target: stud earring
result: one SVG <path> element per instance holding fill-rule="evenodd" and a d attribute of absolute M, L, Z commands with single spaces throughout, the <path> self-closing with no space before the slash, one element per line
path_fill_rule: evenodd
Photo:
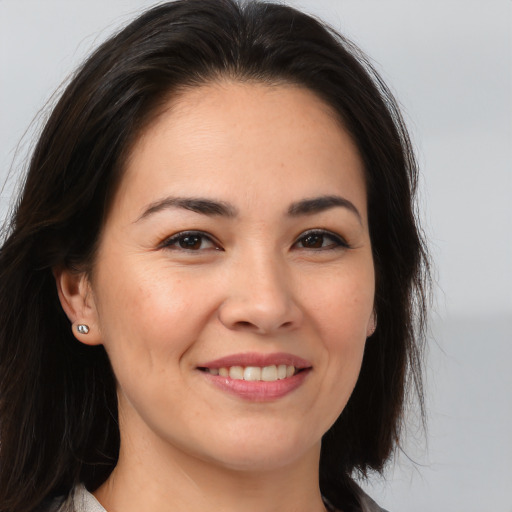
<path fill-rule="evenodd" d="M 85 324 L 78 324 L 77 327 L 77 332 L 81 334 L 88 334 L 89 332 L 89 326 Z"/>

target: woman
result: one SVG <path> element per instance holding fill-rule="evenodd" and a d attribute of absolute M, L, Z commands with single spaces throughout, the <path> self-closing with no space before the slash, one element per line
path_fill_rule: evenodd
<path fill-rule="evenodd" d="M 101 46 L 76 73 L 46 124 L 33 154 L 26 182 L 0 255 L 1 440 L 0 499 L 2 511 L 65 510 L 216 510 L 370 511 L 381 510 L 353 483 L 352 474 L 382 469 L 398 443 L 408 383 L 422 396 L 419 362 L 425 303 L 425 252 L 412 209 L 417 167 L 394 99 L 354 45 L 313 19 L 286 6 L 254 2 L 242 6 L 231 0 L 183 0 L 154 7 Z"/>

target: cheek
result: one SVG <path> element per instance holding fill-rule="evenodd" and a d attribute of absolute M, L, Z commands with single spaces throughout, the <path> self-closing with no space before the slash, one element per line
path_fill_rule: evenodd
<path fill-rule="evenodd" d="M 322 337 L 324 342 L 325 358 L 325 374 L 323 378 L 322 396 L 324 400 L 327 422 L 325 431 L 335 422 L 344 409 L 351 395 L 359 377 L 366 343 L 366 338 L 364 326 L 350 318 L 343 317 L 337 312 L 338 319 L 332 318 L 331 323 L 323 326 Z"/>
<path fill-rule="evenodd" d="M 154 370 L 157 366 L 175 365 L 196 338 L 200 327 L 208 313 L 207 296 L 201 303 L 201 308 L 197 307 L 198 298 L 202 295 L 195 282 L 189 282 L 161 268 L 157 273 L 148 267 L 130 263 L 130 273 L 123 272 L 122 264 L 105 266 L 103 276 L 98 276 L 98 282 L 102 285 L 98 292 L 98 316 L 104 345 L 116 372 L 124 369 L 141 374 Z"/>
<path fill-rule="evenodd" d="M 352 319 L 340 318 L 332 318 L 331 323 L 322 327 L 322 337 L 324 344 L 325 352 L 328 359 L 327 366 L 331 372 L 332 384 L 336 387 L 340 386 L 342 387 L 355 385 L 360 369 L 366 341 L 365 325 L 361 322 L 356 322 Z"/>
<path fill-rule="evenodd" d="M 337 406 L 338 413 L 343 408 L 351 393 L 358 378 L 365 348 L 367 327 L 373 310 L 374 293 L 373 276 L 373 268 L 369 266 L 364 268 L 364 272 L 344 272 L 329 280 L 311 300 L 311 308 L 315 331 L 318 333 L 323 345 L 323 354 L 326 371 L 324 383 L 328 394 Z"/>
<path fill-rule="evenodd" d="M 363 272 L 351 272 L 352 269 L 348 268 L 333 274 L 321 281 L 321 285 L 313 287 L 310 282 L 309 290 L 316 290 L 315 294 L 310 293 L 307 300 L 309 304 L 308 309 L 313 317 L 316 328 L 323 333 L 323 337 L 328 345 L 334 348 L 341 343 L 345 345 L 358 344 L 365 340 L 368 323 L 372 315 L 374 300 L 374 280 L 373 267 L 368 266 Z"/>

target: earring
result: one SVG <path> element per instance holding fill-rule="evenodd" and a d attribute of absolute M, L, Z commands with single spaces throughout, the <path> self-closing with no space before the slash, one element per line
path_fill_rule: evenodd
<path fill-rule="evenodd" d="M 77 332 L 81 334 L 88 334 L 89 332 L 89 326 L 85 324 L 78 324 L 77 327 Z"/>

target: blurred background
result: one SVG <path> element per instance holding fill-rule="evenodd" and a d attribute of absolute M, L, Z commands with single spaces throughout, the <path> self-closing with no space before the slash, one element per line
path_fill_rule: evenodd
<path fill-rule="evenodd" d="M 413 411 L 405 446 L 390 465 L 385 478 L 373 477 L 362 485 L 381 505 L 393 512 L 483 512 L 512 512 L 512 170 L 512 0 L 290 0 L 286 2 L 318 16 L 355 41 L 368 54 L 401 103 L 416 148 L 423 174 L 420 186 L 420 210 L 435 262 L 435 294 L 427 366 L 428 435 L 423 436 Z M 81 60 L 102 41 L 154 1 L 133 0 L 0 0 L 0 183 L 5 183 L 0 195 L 0 216 L 4 216 L 42 119 L 40 111 Z"/>

